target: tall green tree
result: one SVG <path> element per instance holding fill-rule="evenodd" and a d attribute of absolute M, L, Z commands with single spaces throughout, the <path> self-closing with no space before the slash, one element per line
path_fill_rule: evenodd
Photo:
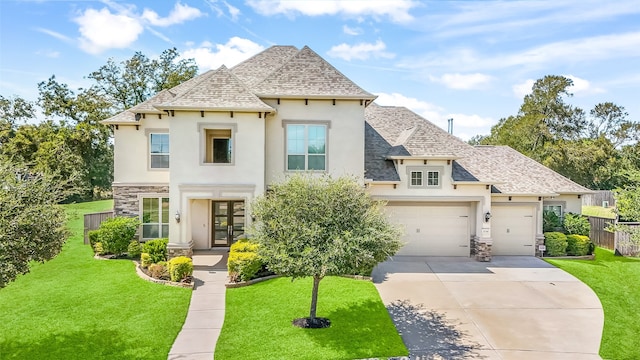
<path fill-rule="evenodd" d="M 383 204 L 372 200 L 363 187 L 351 178 L 345 177 L 334 179 L 328 176 L 316 177 L 309 175 L 296 175 L 281 183 L 273 185 L 267 195 L 256 199 L 252 205 L 253 212 L 258 222 L 251 232 L 255 239 L 260 245 L 258 252 L 271 271 L 294 278 L 313 277 L 313 284 L 309 317 L 305 322 L 308 327 L 323 327 L 329 324 L 325 320 L 316 318 L 319 283 L 326 276 L 369 272 L 378 263 L 395 254 L 401 246 L 399 229 L 389 223 L 383 211 Z"/>
<path fill-rule="evenodd" d="M 17 276 L 28 272 L 32 261 L 38 261 L 43 262 L 51 259 L 59 253 L 68 235 L 65 225 L 65 218 L 64 211 L 56 204 L 64 197 L 63 182 L 45 175 L 32 173 L 26 168 L 18 167 L 0 160 L 0 215 L 0 271 L 0 289 L 15 280 Z"/>
<path fill-rule="evenodd" d="M 198 69 L 194 59 L 180 59 L 180 55 L 176 48 L 166 49 L 157 59 L 150 59 L 140 52 L 136 52 L 133 57 L 122 62 L 118 65 L 111 57 L 106 63 L 88 76 L 96 82 L 92 87 L 94 92 L 103 97 L 113 104 L 115 110 L 124 110 L 144 101 L 162 90 L 171 88 L 195 76 Z"/>

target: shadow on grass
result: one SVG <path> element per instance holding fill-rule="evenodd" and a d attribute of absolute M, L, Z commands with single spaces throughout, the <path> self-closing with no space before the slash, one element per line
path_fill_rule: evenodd
<path fill-rule="evenodd" d="M 401 339 L 398 335 L 382 303 L 378 301 L 368 300 L 359 303 L 353 304 L 337 309 L 329 313 L 321 312 L 320 316 L 329 318 L 331 322 L 331 327 L 323 329 L 302 329 L 310 339 L 323 347 L 329 348 L 338 353 L 344 354 L 345 358 L 366 358 L 375 356 L 380 357 L 399 356 L 406 355 L 406 351 Z"/>
<path fill-rule="evenodd" d="M 0 343 L 0 359 L 96 359 L 100 358 L 109 359 L 144 359 L 146 355 L 140 352 L 136 354 L 131 352 L 132 344 L 129 344 L 121 338 L 122 334 L 112 330 L 99 330 L 91 331 L 87 330 L 68 333 L 49 334 L 48 336 L 37 339 L 30 339 L 26 342 L 14 341 L 16 339 L 8 339 Z"/>
<path fill-rule="evenodd" d="M 481 349 L 480 344 L 473 342 L 468 334 L 456 328 L 456 324 L 446 319 L 444 315 L 432 310 L 427 310 L 421 305 L 413 305 L 407 300 L 398 301 L 386 306 L 412 357 L 455 360 L 460 359 L 481 359 L 484 358 L 474 351 Z"/>

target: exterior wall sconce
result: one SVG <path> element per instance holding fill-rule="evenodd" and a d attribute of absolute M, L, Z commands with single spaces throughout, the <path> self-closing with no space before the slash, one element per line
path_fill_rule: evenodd
<path fill-rule="evenodd" d="M 490 212 L 486 212 L 484 216 L 485 222 L 489 222 L 490 218 L 491 218 L 491 214 Z"/>
<path fill-rule="evenodd" d="M 176 211 L 175 218 L 176 222 L 179 223 L 180 223 L 181 217 L 180 212 L 178 211 Z"/>

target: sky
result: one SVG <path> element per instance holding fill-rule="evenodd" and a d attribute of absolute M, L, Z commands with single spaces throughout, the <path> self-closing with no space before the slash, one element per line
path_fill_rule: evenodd
<path fill-rule="evenodd" d="M 195 58 L 201 72 L 224 65 L 230 67 L 273 45 L 291 45 L 301 48 L 306 44 L 362 88 L 378 96 L 376 102 L 382 105 L 406 106 L 446 130 L 449 117 L 453 119 L 455 135 L 466 140 L 477 134 L 487 134 L 500 118 L 515 115 L 535 80 L 548 75 L 561 75 L 573 79 L 572 97 L 566 101 L 588 111 L 599 103 L 610 101 L 625 108 L 631 120 L 640 121 L 640 4 L 638 0 L 594 1 L 585 0 L 521 1 L 454 1 L 372 0 L 368 1 L 224 0 L 101 1 L 85 0 L 0 0 L 0 95 L 7 97 L 18 96 L 34 101 L 38 97 L 37 84 L 52 76 L 74 89 L 91 86 L 87 76 L 112 58 L 117 62 L 129 59 L 137 50 L 151 58 L 174 46 L 185 58 Z"/>

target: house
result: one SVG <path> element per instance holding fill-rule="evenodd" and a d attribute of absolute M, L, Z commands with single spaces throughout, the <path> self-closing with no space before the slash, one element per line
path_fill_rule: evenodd
<path fill-rule="evenodd" d="M 193 78 L 103 122 L 114 127 L 114 209 L 117 215 L 138 216 L 142 220 L 141 240 L 168 236 L 170 255 L 191 254 L 192 250 L 230 246 L 251 222 L 251 200 L 265 192 L 269 185 L 299 171 L 356 176 L 375 198 L 386 200 L 389 216 L 405 227 L 405 245 L 400 254 L 419 255 L 475 256 L 488 261 L 491 255 L 535 255 L 542 238 L 542 210 L 547 208 L 559 211 L 580 212 L 580 195 L 591 192 L 508 147 L 492 146 L 472 147 L 404 107 L 381 107 L 374 103 L 376 96 L 362 89 L 308 47 L 274 46 L 229 69 L 224 66 Z"/>

